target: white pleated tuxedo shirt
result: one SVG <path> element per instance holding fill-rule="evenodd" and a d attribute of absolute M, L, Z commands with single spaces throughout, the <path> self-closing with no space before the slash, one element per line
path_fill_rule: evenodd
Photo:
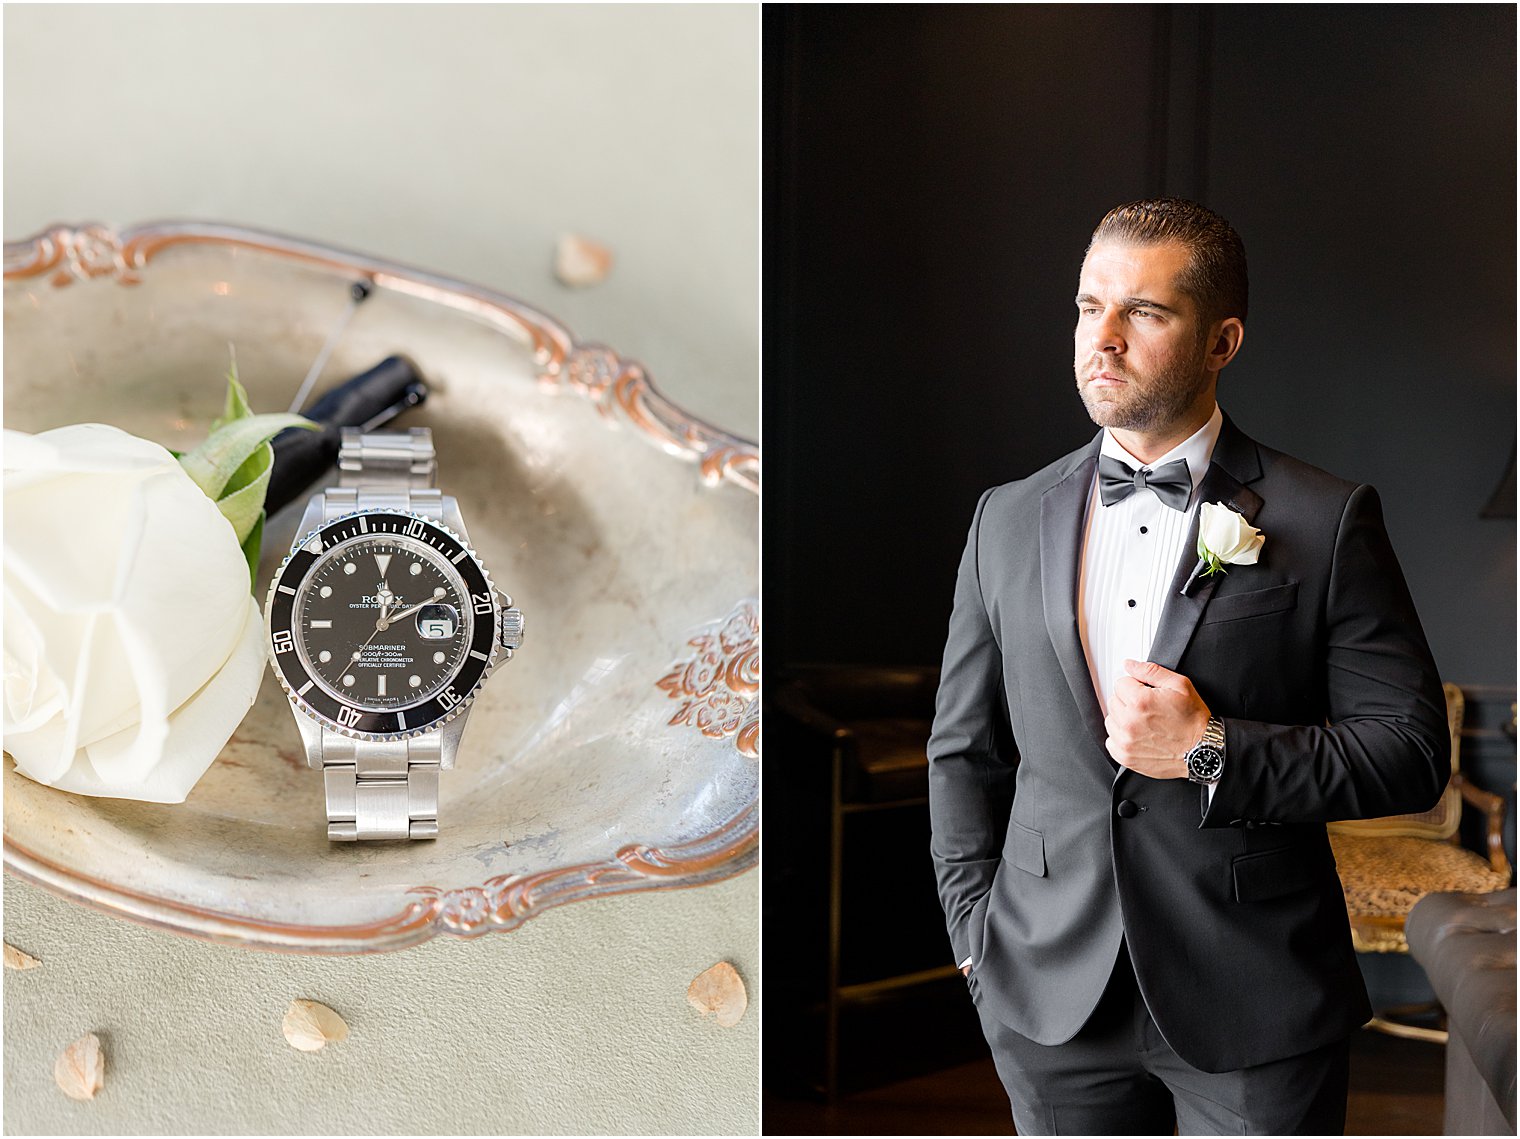
<path fill-rule="evenodd" d="M 1154 471 L 1179 458 L 1186 460 L 1193 488 L 1185 511 L 1166 506 L 1151 488 L 1137 490 L 1110 507 L 1102 504 L 1096 471 L 1090 485 L 1081 562 L 1077 610 L 1080 638 L 1101 710 L 1106 717 L 1116 682 L 1125 675 L 1124 659 L 1147 660 L 1177 564 L 1183 556 L 1191 521 L 1199 506 L 1198 488 L 1207 470 L 1223 423 L 1217 403 L 1211 417 L 1199 430 L 1152 463 L 1142 463 L 1123 448 L 1108 429 L 1104 429 L 1099 455 L 1111 456 L 1131 467 Z"/>

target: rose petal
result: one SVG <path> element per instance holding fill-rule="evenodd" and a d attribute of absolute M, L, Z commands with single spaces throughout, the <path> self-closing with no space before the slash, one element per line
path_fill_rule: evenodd
<path fill-rule="evenodd" d="M 87 1033 L 64 1049 L 55 1060 L 54 1069 L 55 1082 L 64 1093 L 76 1100 L 91 1100 L 103 1085 L 105 1058 L 99 1037 L 93 1033 Z"/>
<path fill-rule="evenodd" d="M 45 644 L 37 644 L 35 654 L 29 653 L 12 638 L 22 636 L 26 627 L 25 606 L 15 600 L 22 591 L 8 580 L 5 594 L 7 714 L 4 731 L 4 749 L 13 756 L 20 773 L 39 782 L 51 784 L 73 761 L 76 733 L 69 721 L 71 675 L 67 678 L 57 675 L 48 658 Z M 11 716 L 10 693 L 23 691 L 29 679 L 33 684 L 32 701 L 25 718 L 13 722 Z M 68 629 L 60 628 L 54 639 L 55 643 L 67 640 Z M 28 678 L 25 671 L 30 663 L 36 672 Z M 12 655 L 12 647 L 18 648 L 20 655 Z M 47 690 L 45 701 L 38 696 Z"/>
<path fill-rule="evenodd" d="M 724 961 L 716 964 L 697 976 L 690 984 L 687 995 L 688 1002 L 705 1016 L 713 1015 L 721 1027 L 732 1027 L 739 1022 L 747 1008 L 747 994 L 742 979 L 730 963 Z"/>
<path fill-rule="evenodd" d="M 50 608 L 82 615 L 111 605 L 118 582 L 118 561 L 115 537 L 130 514 L 141 478 L 128 474 L 112 477 L 66 473 L 17 489 L 15 475 L 8 472 L 5 478 L 5 511 L 4 544 L 7 576 L 16 578 Z M 109 547 L 101 548 L 96 519 L 108 519 L 113 541 Z"/>
<path fill-rule="evenodd" d="M 607 277 L 611 270 L 613 259 L 611 251 L 605 246 L 582 236 L 574 234 L 565 234 L 559 239 L 556 251 L 555 272 L 560 282 L 573 287 L 583 287 L 599 283 Z"/>
<path fill-rule="evenodd" d="M 69 769 L 55 779 L 53 787 L 79 794 L 122 797 L 162 803 L 182 802 L 229 740 L 256 697 L 266 666 L 265 628 L 257 604 L 249 596 L 246 623 L 234 654 L 211 680 L 168 718 L 167 727 L 149 769 L 142 771 L 143 756 L 131 754 L 143 744 L 135 727 L 89 745 Z"/>
<path fill-rule="evenodd" d="M 66 717 L 61 710 L 58 715 L 40 727 L 28 732 L 5 736 L 4 749 L 14 759 L 16 772 L 36 782 L 51 786 L 66 771 L 75 758 L 74 753 L 68 750 Z"/>
<path fill-rule="evenodd" d="M 12 596 L 13 584 L 8 579 L 4 584 L 4 733 L 8 739 L 13 732 L 25 732 L 37 729 L 64 710 L 63 688 L 58 678 L 46 664 L 43 637 L 29 614 L 26 597 Z"/>
<path fill-rule="evenodd" d="M 41 961 L 5 941 L 3 948 L 4 968 L 22 971 L 34 969 L 41 965 Z"/>
<path fill-rule="evenodd" d="M 349 1034 L 349 1029 L 345 1021 L 330 1007 L 315 1001 L 300 999 L 291 1001 L 282 1020 L 282 1032 L 291 1046 L 302 1051 L 312 1052 L 320 1050 L 330 1042 L 346 1040 Z"/>
<path fill-rule="evenodd" d="M 1259 533 L 1252 539 L 1249 547 L 1234 556 L 1231 560 L 1234 564 L 1241 564 L 1248 565 L 1257 563 L 1265 538 Z"/>
<path fill-rule="evenodd" d="M 143 705 L 143 720 L 165 716 L 199 690 L 232 653 L 244 628 L 249 595 L 246 563 L 231 528 L 214 505 L 184 476 L 177 473 L 158 475 L 144 485 L 136 506 L 141 510 L 143 524 L 131 537 L 136 543 L 119 551 L 122 564 L 132 567 L 120 586 L 119 605 L 112 615 L 112 628 L 133 665 L 136 701 Z M 91 674 L 92 683 L 121 670 L 99 659 Z M 92 722 L 82 742 L 92 743 L 104 726 L 103 717 Z"/>
<path fill-rule="evenodd" d="M 85 422 L 34 434 L 7 430 L 3 432 L 4 448 L 0 460 L 6 473 L 18 472 L 31 479 L 67 472 L 113 473 L 146 472 L 178 465 L 172 454 L 162 446 L 109 425 Z"/>

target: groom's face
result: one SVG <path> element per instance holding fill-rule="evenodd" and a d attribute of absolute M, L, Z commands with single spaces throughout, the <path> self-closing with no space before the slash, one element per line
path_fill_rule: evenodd
<path fill-rule="evenodd" d="M 1079 393 L 1094 424 L 1138 432 L 1160 431 L 1185 420 L 1212 398 L 1215 375 L 1204 366 L 1207 332 L 1194 302 L 1177 284 L 1190 254 L 1178 243 L 1143 245 L 1098 242 L 1088 253 L 1082 268 L 1076 305 L 1074 368 Z"/>

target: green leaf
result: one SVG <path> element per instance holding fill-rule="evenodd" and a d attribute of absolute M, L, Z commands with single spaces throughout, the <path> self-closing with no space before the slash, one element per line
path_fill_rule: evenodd
<path fill-rule="evenodd" d="M 247 394 L 237 375 L 236 364 L 234 360 L 227 375 L 228 389 L 222 416 L 212 422 L 211 428 L 213 432 L 230 423 L 240 419 L 251 417 L 254 413 L 247 399 Z"/>
<path fill-rule="evenodd" d="M 261 510 L 251 530 L 240 544 L 249 567 L 250 577 L 250 589 L 256 589 L 262 537 L 265 520 L 265 513 Z"/>
<path fill-rule="evenodd" d="M 274 456 L 272 446 L 265 442 L 238 470 L 229 481 L 222 497 L 217 500 L 217 507 L 232 525 L 240 542 L 244 541 L 263 514 L 265 498 L 271 475 Z"/>
<path fill-rule="evenodd" d="M 266 444 L 256 449 L 232 474 L 221 492 L 224 498 L 241 490 L 259 479 L 262 474 L 266 474 L 272 465 L 273 458 L 272 447 Z"/>
<path fill-rule="evenodd" d="M 229 484 L 251 457 L 274 436 L 287 428 L 296 427 L 318 430 L 318 425 L 298 415 L 281 413 L 249 416 L 225 423 L 214 430 L 202 444 L 180 458 L 181 465 L 201 489 L 217 501 L 227 492 Z"/>
<path fill-rule="evenodd" d="M 175 456 L 192 481 L 213 500 L 234 531 L 250 567 L 250 575 L 256 574 L 265 513 L 264 504 L 275 455 L 269 440 L 289 427 L 319 430 L 320 426 L 296 414 L 254 415 L 245 390 L 237 378 L 235 359 L 227 377 L 228 388 L 223 415 L 214 421 L 207 439 L 190 452 Z"/>

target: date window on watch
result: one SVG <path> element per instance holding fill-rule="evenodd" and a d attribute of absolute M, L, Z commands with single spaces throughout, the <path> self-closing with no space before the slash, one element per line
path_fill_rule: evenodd
<path fill-rule="evenodd" d="M 419 634 L 426 640 L 450 640 L 455 637 L 458 627 L 458 614 L 454 607 L 446 604 L 429 604 L 419 610 L 416 621 Z"/>

